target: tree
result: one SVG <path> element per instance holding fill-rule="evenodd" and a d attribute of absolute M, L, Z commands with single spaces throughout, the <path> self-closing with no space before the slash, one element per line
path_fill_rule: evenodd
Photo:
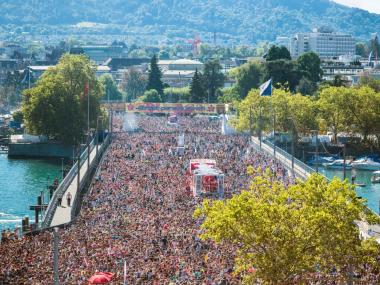
<path fill-rule="evenodd" d="M 380 92 L 380 80 L 377 80 L 371 77 L 367 76 L 362 76 L 359 81 L 359 86 L 362 87 L 367 86 L 373 89 L 374 91 L 379 92 Z"/>
<path fill-rule="evenodd" d="M 179 88 L 165 88 L 164 91 L 164 96 L 162 97 L 162 101 L 165 102 L 172 103 L 183 102 L 188 103 L 190 99 L 190 89 L 187 85 L 187 87 Z"/>
<path fill-rule="evenodd" d="M 274 46 L 271 46 L 266 56 L 265 57 L 266 61 L 283 60 L 291 60 L 291 56 L 289 51 L 286 47 L 282 46 L 280 47 L 276 46 L 272 45 Z"/>
<path fill-rule="evenodd" d="M 190 87 L 190 102 L 193 103 L 202 103 L 206 101 L 206 93 L 204 89 L 203 84 L 200 77 L 198 70 L 197 69 L 193 77 Z"/>
<path fill-rule="evenodd" d="M 346 111 L 347 114 L 350 114 L 350 120 L 351 126 L 353 126 L 352 130 L 361 134 L 363 138 L 364 142 L 366 142 L 370 135 L 376 135 L 380 118 L 380 93 L 375 92 L 372 88 L 365 86 L 358 88 L 347 88 L 345 94 L 343 102 L 342 100 L 341 108 Z"/>
<path fill-rule="evenodd" d="M 158 66 L 157 61 L 158 63 L 157 57 L 158 56 L 154 55 L 151 60 L 149 73 L 148 82 L 146 89 L 147 90 L 155 89 L 161 96 L 163 93 L 163 88 L 164 90 L 163 84 L 161 80 L 162 75 L 161 71 Z"/>
<path fill-rule="evenodd" d="M 297 59 L 298 69 L 301 74 L 301 75 L 310 80 L 315 84 L 321 81 L 322 76 L 323 72 L 320 66 L 321 66 L 321 62 L 319 57 L 316 53 L 312 52 L 308 52 L 303 54 Z"/>
<path fill-rule="evenodd" d="M 324 89 L 320 93 L 318 103 L 319 114 L 319 118 L 322 120 L 329 130 L 333 132 L 334 137 L 334 141 L 337 142 L 337 136 L 339 132 L 349 129 L 348 125 L 350 121 L 350 114 L 343 106 L 346 95 L 348 89 L 344 87 L 329 87 Z"/>
<path fill-rule="evenodd" d="M 364 272 L 363 265 L 373 269 L 378 267 L 376 260 L 379 250 L 379 246 L 374 239 L 360 240 L 359 231 L 355 221 L 366 220 L 372 224 L 379 219 L 368 213 L 363 200 L 357 199 L 354 186 L 347 182 L 343 182 L 336 178 L 329 182 L 323 177 L 316 174 L 311 176 L 305 182 L 301 182 L 285 187 L 283 183 L 275 179 L 269 169 L 261 176 L 261 169 L 254 170 L 251 166 L 247 172 L 253 176 L 252 181 L 248 190 L 225 201 L 204 201 L 203 206 L 198 208 L 195 212 L 195 217 L 203 219 L 201 239 L 215 242 L 234 245 L 238 248 L 236 255 L 235 273 L 240 274 L 243 278 L 243 284 L 310 284 L 310 276 L 318 273 L 324 277 L 331 276 L 331 271 L 335 269 L 339 278 L 343 277 L 348 281 L 351 272 Z"/>
<path fill-rule="evenodd" d="M 123 95 L 122 94 L 118 88 L 116 84 L 111 75 L 107 74 L 105 74 L 99 77 L 100 84 L 101 83 L 102 84 L 105 91 L 105 93 L 103 99 L 103 100 L 120 101 L 123 99 Z"/>
<path fill-rule="evenodd" d="M 122 82 L 121 84 L 124 91 L 127 92 L 128 100 L 129 101 L 134 100 L 143 95 L 146 88 L 147 82 L 147 78 L 139 71 L 133 68 L 130 68 L 123 76 Z"/>
<path fill-rule="evenodd" d="M 219 60 L 209 60 L 204 66 L 204 67 L 202 75 L 205 87 L 206 92 L 208 92 L 209 99 L 207 103 L 216 102 L 217 98 L 216 97 L 216 92 L 219 88 L 223 87 L 225 78 L 222 72 L 221 71 L 222 67 L 220 64 Z"/>
<path fill-rule="evenodd" d="M 149 90 L 145 91 L 144 95 L 140 97 L 140 100 L 143 102 L 158 103 L 162 102 L 162 100 L 160 94 L 154 89 Z"/>
<path fill-rule="evenodd" d="M 87 104 L 90 103 L 90 127 L 95 128 L 97 117 L 101 115 L 100 104 L 100 99 L 104 93 L 101 85 L 96 78 L 94 68 L 87 57 L 83 55 L 70 55 L 66 54 L 61 59 L 59 63 L 54 67 L 49 68 L 42 76 L 34 87 L 24 91 L 24 95 L 22 105 L 22 109 L 27 129 L 30 133 L 47 136 L 71 145 L 79 143 L 87 130 Z M 88 82 L 89 92 L 86 92 L 86 86 Z"/>
<path fill-rule="evenodd" d="M 316 92 L 317 88 L 317 86 L 315 83 L 308 79 L 304 77 L 302 77 L 297 87 L 296 86 L 296 91 L 302 94 L 303 95 L 312 95 Z"/>
<path fill-rule="evenodd" d="M 269 61 L 265 63 L 265 72 L 264 81 L 268 80 L 271 78 L 274 86 L 278 88 L 283 88 L 281 87 L 289 88 L 290 91 L 295 91 L 300 79 L 300 74 L 296 63 L 292 61 L 286 60 L 275 60 L 273 61 Z"/>
<path fill-rule="evenodd" d="M 243 99 L 247 96 L 248 92 L 252 89 L 258 88 L 261 82 L 263 76 L 263 72 L 262 67 L 259 62 L 253 62 L 253 61 L 245 64 L 232 71 L 231 76 L 235 77 L 237 89 L 240 95 L 240 98 Z"/>

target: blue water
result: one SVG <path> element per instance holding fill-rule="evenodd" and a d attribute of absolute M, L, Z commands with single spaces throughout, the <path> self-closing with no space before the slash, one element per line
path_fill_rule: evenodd
<path fill-rule="evenodd" d="M 356 179 L 355 183 L 365 183 L 367 187 L 356 187 L 357 195 L 361 197 L 366 199 L 368 207 L 377 213 L 379 213 L 380 189 L 380 184 L 371 184 L 372 171 L 354 170 L 347 170 L 346 176 L 351 182 L 351 177 L 356 174 Z M 335 176 L 343 180 L 343 171 L 337 170 L 326 169 L 323 167 L 319 167 L 319 171 L 323 174 L 330 179 Z"/>
<path fill-rule="evenodd" d="M 41 191 L 45 191 L 47 198 L 47 185 L 52 183 L 55 177 L 61 178 L 61 159 L 52 160 L 30 159 L 8 159 L 6 154 L 0 154 L 0 231 L 3 229 L 13 228 L 21 225 L 21 219 L 26 216 L 29 216 L 29 221 L 34 222 L 34 212 L 29 210 L 29 205 L 35 205 L 37 201 L 37 197 Z"/>

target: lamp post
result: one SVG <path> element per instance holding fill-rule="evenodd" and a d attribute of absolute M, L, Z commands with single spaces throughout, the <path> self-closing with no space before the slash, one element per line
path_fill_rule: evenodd
<path fill-rule="evenodd" d="M 318 150 L 319 145 L 318 134 L 318 130 L 313 130 L 311 131 L 314 135 L 315 133 L 316 141 L 315 155 L 316 163 L 316 171 L 318 174 L 319 170 L 319 148 Z"/>
<path fill-rule="evenodd" d="M 346 177 L 346 146 L 347 145 L 343 144 L 343 178 L 345 181 Z"/>
<path fill-rule="evenodd" d="M 53 233 L 53 262 L 54 280 L 54 285 L 59 285 L 59 275 L 58 268 L 59 250 L 59 240 L 58 231 L 58 227 L 55 227 Z"/>
<path fill-rule="evenodd" d="M 102 116 L 98 116 L 97 118 L 96 129 L 96 157 L 98 157 L 98 152 L 99 136 L 99 118 L 102 122 L 103 118 Z"/>
<path fill-rule="evenodd" d="M 63 164 L 64 158 L 61 158 L 61 178 L 63 181 L 64 175 L 64 166 L 63 168 L 64 162 Z"/>

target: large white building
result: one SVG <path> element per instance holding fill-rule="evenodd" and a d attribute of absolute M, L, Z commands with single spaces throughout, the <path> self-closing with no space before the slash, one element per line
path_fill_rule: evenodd
<path fill-rule="evenodd" d="M 184 87 L 188 86 L 191 82 L 194 75 L 196 71 L 202 72 L 203 67 L 203 63 L 195 60 L 183 59 L 179 59 L 177 60 L 162 60 L 158 61 L 158 65 L 162 72 L 162 81 L 172 87 Z"/>
<path fill-rule="evenodd" d="M 299 33 L 292 37 L 290 41 L 290 50 L 291 56 L 296 58 L 303 54 L 303 53 L 311 51 L 316 53 L 322 58 L 331 58 L 338 57 L 344 55 L 354 55 L 356 51 L 356 41 L 351 35 L 345 34 L 335 33 L 330 30 L 324 29 L 315 29 L 310 33 Z"/>

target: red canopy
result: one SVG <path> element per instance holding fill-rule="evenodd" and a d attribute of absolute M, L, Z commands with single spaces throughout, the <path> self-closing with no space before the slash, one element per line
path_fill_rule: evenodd
<path fill-rule="evenodd" d="M 113 274 L 109 272 L 98 272 L 94 275 L 88 280 L 90 284 L 103 284 L 107 283 L 111 281 L 114 275 L 115 274 Z"/>

